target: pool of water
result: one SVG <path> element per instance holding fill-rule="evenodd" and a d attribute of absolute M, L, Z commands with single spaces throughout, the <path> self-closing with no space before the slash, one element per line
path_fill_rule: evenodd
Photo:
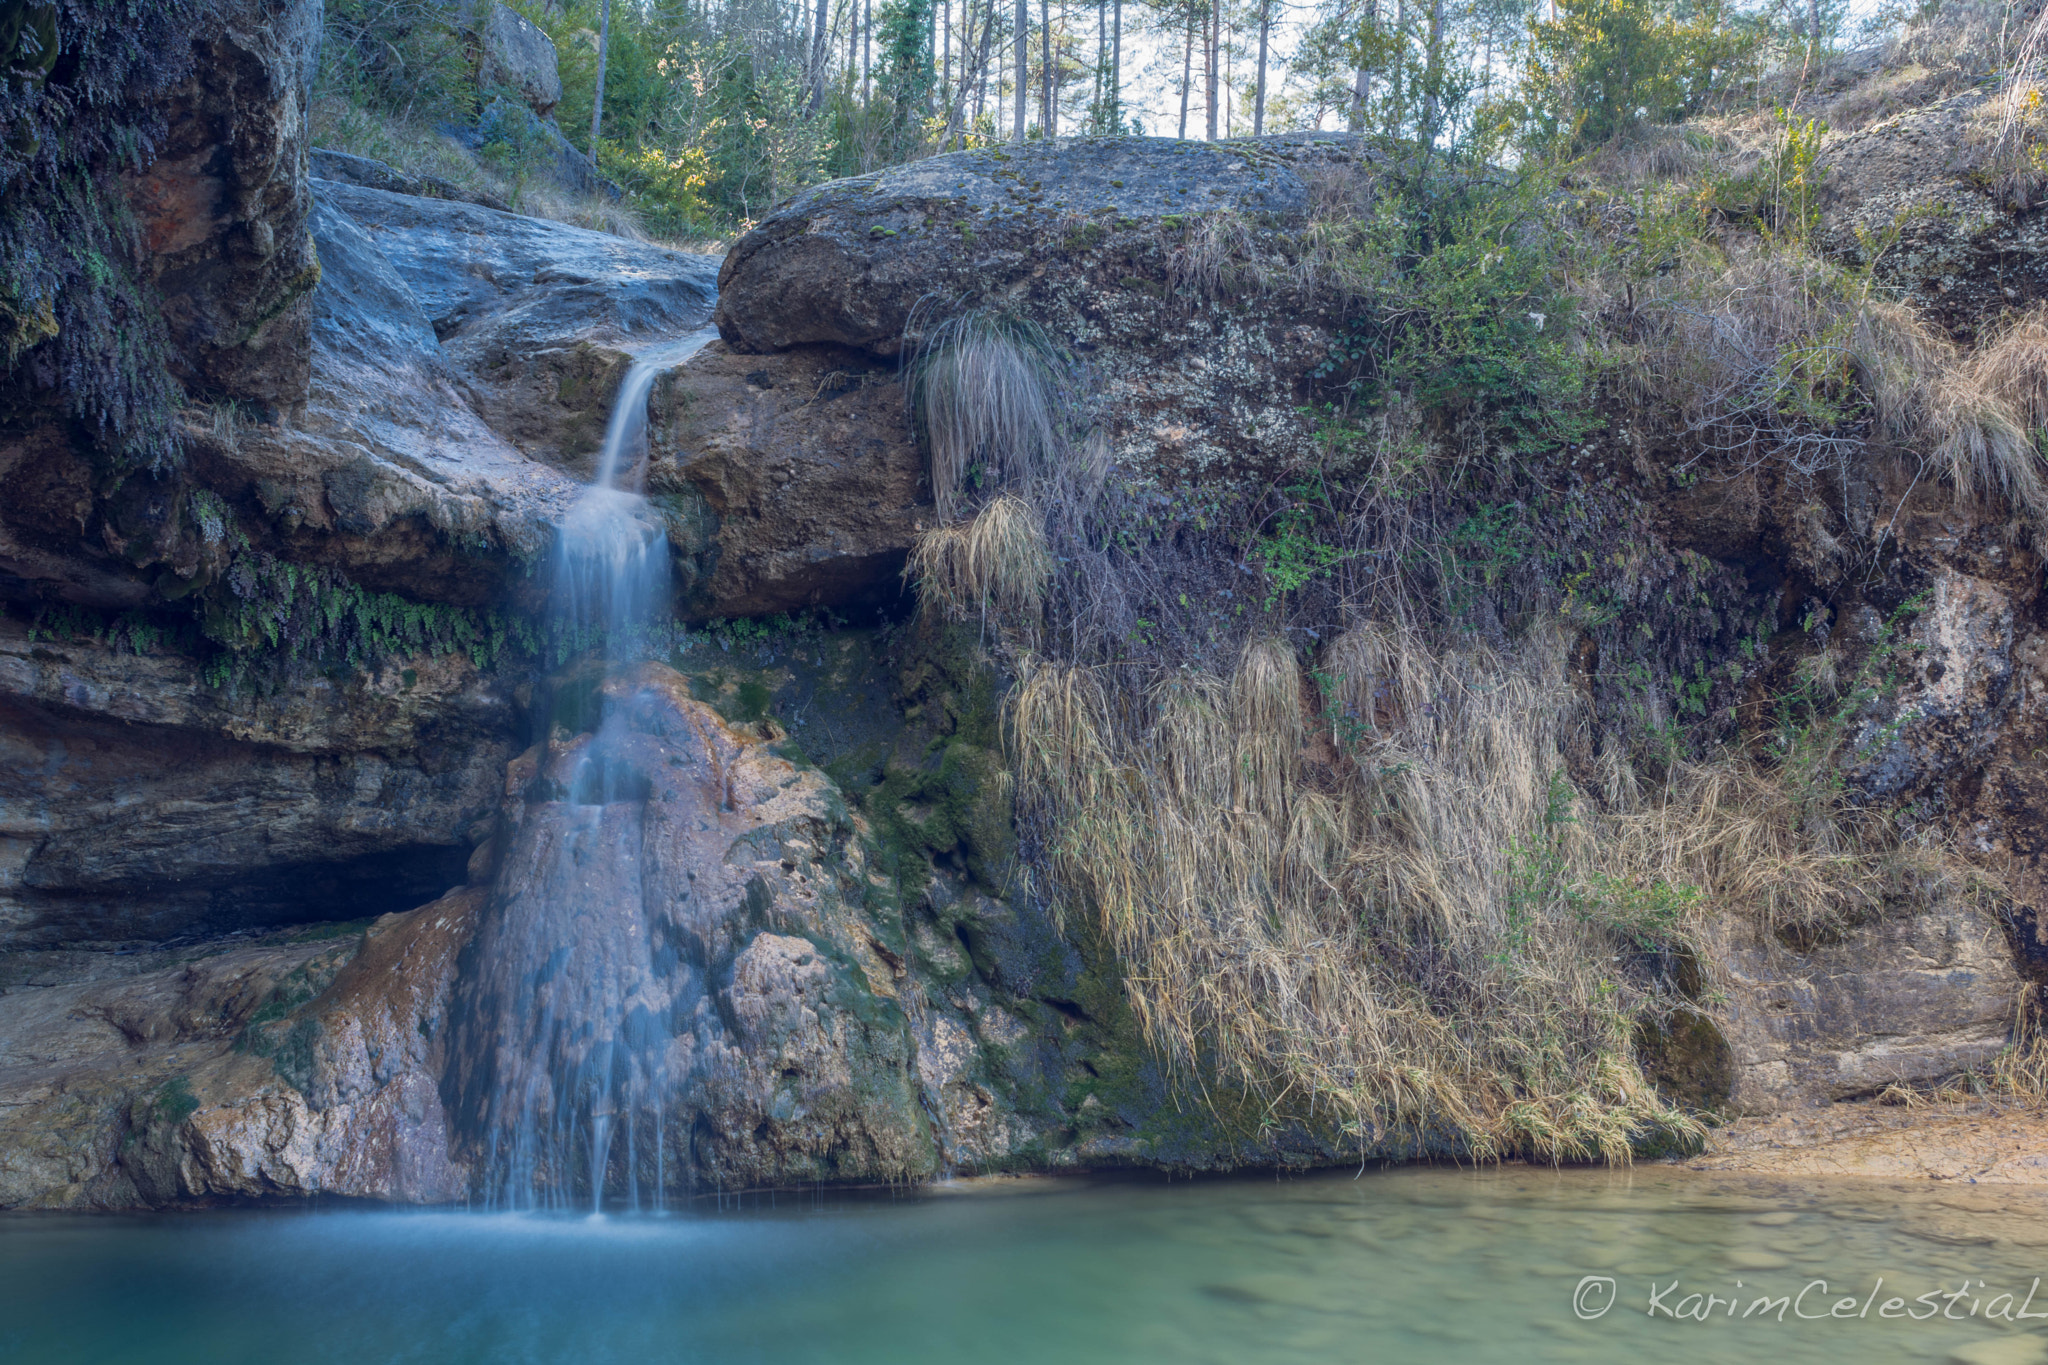
<path fill-rule="evenodd" d="M 791 1199 L 642 1219 L 341 1210 L 237 1211 L 140 1218 L 43 1215 L 0 1218 L 0 1359 L 9 1362 L 283 1363 L 782 1362 L 1169 1362 L 1772 1361 L 1963 1361 L 1975 1365 L 2048 1361 L 2048 1290 L 2024 1303 L 2037 1275 L 2048 1279 L 2048 1196 L 1988 1187 L 1779 1186 L 1649 1167 L 1627 1172 L 1401 1170 L 1280 1180 L 970 1182 L 886 1199 Z"/>

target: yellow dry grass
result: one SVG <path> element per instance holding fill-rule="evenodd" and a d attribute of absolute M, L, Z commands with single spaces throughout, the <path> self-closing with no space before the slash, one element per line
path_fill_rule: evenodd
<path fill-rule="evenodd" d="M 1704 915 L 1741 914 L 1762 931 L 1873 912 L 1887 896 L 1953 890 L 1943 858 L 1898 846 L 1881 824 L 1857 819 L 1829 793 L 1741 758 L 1676 768 L 1647 792 L 1633 778 L 1609 783 L 1604 805 L 1583 799 L 1564 777 L 1563 747 L 1581 720 L 1560 634 L 1541 630 L 1508 656 L 1475 645 L 1433 646 L 1411 629 L 1376 624 L 1351 630 L 1322 649 L 1310 687 L 1289 645 L 1254 639 L 1231 677 L 1176 671 L 1134 702 L 1096 672 L 1026 659 L 1005 714 L 1023 814 L 1039 828 L 1053 902 L 1103 935 L 1124 964 L 1127 996 L 1147 1036 L 1184 1082 L 1249 1095 L 1272 1121 L 1331 1125 L 1364 1150 L 1446 1145 L 1474 1156 L 1623 1161 L 1647 1134 L 1692 1141 L 1697 1123 L 1663 1103 L 1633 1058 L 1636 1023 L 1678 1003 L 1621 963 L 1644 952 L 1689 954 Z"/>
<path fill-rule="evenodd" d="M 918 538 L 905 569 L 905 576 L 915 580 L 922 603 L 954 621 L 976 617 L 1030 631 L 1040 617 L 1053 565 L 1040 516 L 1030 504 L 1013 495 L 1003 493 L 986 504 L 971 522 L 955 523 L 926 532 Z"/>

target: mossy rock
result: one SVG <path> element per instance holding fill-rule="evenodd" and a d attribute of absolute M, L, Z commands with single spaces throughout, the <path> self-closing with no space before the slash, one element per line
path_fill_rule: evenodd
<path fill-rule="evenodd" d="M 1638 1026 L 1635 1039 L 1636 1056 L 1646 1075 L 1670 1101 L 1694 1111 L 1717 1112 L 1727 1105 L 1737 1077 L 1734 1053 L 1716 1023 L 1703 1012 L 1681 1008 L 1659 1021 L 1645 1021 Z"/>

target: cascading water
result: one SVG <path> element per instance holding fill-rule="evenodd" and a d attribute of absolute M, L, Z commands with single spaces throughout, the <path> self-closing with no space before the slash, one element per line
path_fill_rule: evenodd
<path fill-rule="evenodd" d="M 604 1208 L 608 1188 L 630 1207 L 660 1207 L 669 1177 L 664 1115 L 675 1086 L 686 1079 L 688 1015 L 703 997 L 696 971 L 678 951 L 646 882 L 649 786 L 610 682 L 635 660 L 665 654 L 671 639 L 668 543 L 659 516 L 642 495 L 648 400 L 654 380 L 715 335 L 709 331 L 637 358 L 621 385 L 593 481 L 561 523 L 553 572 L 550 636 L 584 659 L 580 682 L 599 707 L 592 732 L 546 738 L 522 817 L 513 821 L 490 912 L 478 936 L 453 1055 L 460 1112 L 468 1117 L 486 1203 L 499 1207 Z"/>

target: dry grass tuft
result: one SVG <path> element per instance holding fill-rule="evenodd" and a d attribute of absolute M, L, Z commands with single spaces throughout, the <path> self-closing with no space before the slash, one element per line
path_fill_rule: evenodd
<path fill-rule="evenodd" d="M 1708 462 L 1723 470 L 1781 459 L 1802 476 L 1843 467 L 1866 449 L 1856 422 L 1866 413 L 1889 438 L 1921 453 L 1962 498 L 2004 497 L 2037 528 L 2048 528 L 2048 478 L 2030 431 L 2048 416 L 2048 320 L 2038 311 L 2023 316 L 1972 356 L 1966 356 L 1904 304 L 1873 296 L 1868 280 L 1790 245 L 1761 243 L 1697 253 L 1641 306 L 1654 322 L 1637 354 L 1636 385 L 1640 401 L 1657 406 L 1676 399 L 1686 429 Z"/>
<path fill-rule="evenodd" d="M 912 362 L 910 388 L 913 405 L 922 422 L 930 455 L 933 493 L 940 517 L 950 522 L 961 514 L 964 502 L 974 487 L 1002 487 L 1028 492 L 1055 467 L 1063 444 L 1055 348 L 1042 332 L 1030 323 L 971 311 L 943 321 L 925 335 Z"/>
<path fill-rule="evenodd" d="M 1946 376 L 1938 386 L 1929 419 L 1928 433 L 1933 463 L 1964 499 L 2001 494 L 2038 526 L 2048 525 L 2048 481 L 2043 478 L 2040 456 L 2026 427 L 2003 398 L 1979 381 L 1971 367 Z"/>
<path fill-rule="evenodd" d="M 1022 499 L 1005 493 L 988 502 L 972 521 L 943 526 L 919 536 L 904 573 L 916 581 L 922 602 L 952 620 L 993 619 L 1031 631 L 1042 614 L 1045 592 L 1054 568 L 1039 514 Z"/>
<path fill-rule="evenodd" d="M 1976 384 L 2005 402 L 2025 425 L 2031 428 L 2048 427 L 2048 307 L 2038 305 L 2009 321 L 1976 349 L 1969 366 L 1970 377 Z"/>

